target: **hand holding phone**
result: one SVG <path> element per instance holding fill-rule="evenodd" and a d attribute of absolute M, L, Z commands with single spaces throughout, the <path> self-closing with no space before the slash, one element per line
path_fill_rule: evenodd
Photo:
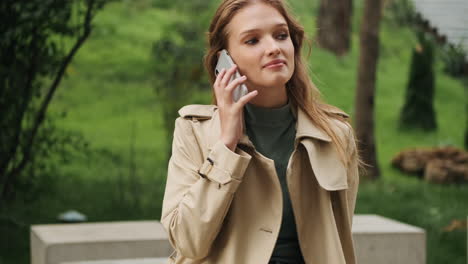
<path fill-rule="evenodd" d="M 215 71 L 216 77 L 213 87 L 216 97 L 216 104 L 218 107 L 221 131 L 219 139 L 224 143 L 226 147 L 233 151 L 234 151 L 238 143 L 244 132 L 243 110 L 245 105 L 251 101 L 258 93 L 257 89 L 248 93 L 247 87 L 243 84 L 247 78 L 246 76 L 239 77 L 239 73 L 237 71 L 237 67 L 230 58 L 226 51 L 221 51 L 219 57 L 218 64 Z"/>
<path fill-rule="evenodd" d="M 226 49 L 222 49 L 220 53 L 218 59 L 217 65 L 215 69 L 215 75 L 217 76 L 223 69 L 227 70 L 231 68 L 235 65 L 232 59 Z M 234 89 L 233 94 L 233 99 L 236 103 L 240 98 L 248 93 L 248 90 L 245 84 L 241 84 Z M 240 77 L 240 75 L 238 71 L 236 71 L 232 76 L 230 80 L 229 79 L 229 83 L 233 81 L 235 79 Z"/>

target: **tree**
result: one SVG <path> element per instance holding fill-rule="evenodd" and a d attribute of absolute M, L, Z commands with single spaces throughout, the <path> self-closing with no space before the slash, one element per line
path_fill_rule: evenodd
<path fill-rule="evenodd" d="M 318 34 L 317 39 L 320 46 L 330 51 L 339 56 L 346 54 L 350 48 L 351 19 L 352 11 L 352 0 L 336 0 L 332 1 L 328 0 L 321 0 L 318 17 Z"/>
<path fill-rule="evenodd" d="M 178 110 L 183 106 L 189 103 L 192 96 L 195 90 L 199 90 L 204 82 L 207 87 L 207 83 L 203 76 L 203 64 L 201 59 L 203 56 L 203 45 L 197 45 L 196 41 L 191 41 L 190 34 L 194 37 L 199 36 L 198 32 L 191 31 L 188 23 L 173 27 L 177 28 L 183 43 L 179 43 L 173 40 L 169 37 L 164 37 L 153 45 L 153 59 L 155 63 L 155 89 L 159 103 L 162 107 L 162 115 L 164 127 L 168 138 L 166 142 L 166 149 L 167 157 L 170 157 L 171 149 L 171 140 L 175 125 L 174 121 L 178 116 Z"/>
<path fill-rule="evenodd" d="M 152 54 L 154 63 L 155 78 L 154 82 L 159 104 L 162 106 L 162 112 L 163 122 L 167 137 L 166 144 L 167 159 L 171 154 L 171 145 L 175 122 L 175 120 L 178 116 L 178 110 L 186 104 L 203 103 L 194 101 L 193 94 L 197 91 L 210 88 L 208 80 L 203 68 L 204 40 L 203 36 L 212 13 L 208 12 L 213 3 L 203 0 L 193 0 L 189 2 L 178 2 L 179 0 L 174 0 L 173 5 L 183 15 L 184 19 L 173 24 L 164 31 L 161 38 L 153 44 Z"/>
<path fill-rule="evenodd" d="M 400 114 L 400 126 L 403 128 L 418 128 L 426 130 L 435 130 L 437 127 L 435 113 L 433 104 L 435 80 L 433 68 L 433 41 L 431 36 L 427 33 L 420 29 L 415 32 L 417 32 L 418 44 L 413 50 L 409 80 L 407 85 L 405 102 L 402 110 Z"/>
<path fill-rule="evenodd" d="M 41 133 L 41 129 L 46 119 L 47 109 L 55 94 L 70 62 L 91 33 L 91 23 L 98 10 L 102 8 L 108 0 L 76 0 L 72 1 L 50 0 L 30 0 L 26 1 L 4 0 L 0 2 L 0 16 L 3 20 L 0 24 L 0 63 L 0 201 L 1 206 L 8 194 L 14 192 L 14 182 L 30 163 L 35 159 L 41 144 L 49 144 L 47 133 Z M 71 43 L 70 49 L 66 49 L 67 43 Z"/>
<path fill-rule="evenodd" d="M 372 179 L 378 178 L 380 174 L 377 158 L 374 128 L 374 111 L 375 91 L 378 59 L 379 55 L 379 28 L 382 9 L 381 11 L 382 4 L 381 0 L 365 0 L 365 4 L 363 16 L 361 24 L 360 35 L 360 53 L 358 75 L 355 108 L 355 127 L 358 140 L 358 148 L 362 151 L 361 155 L 364 163 L 370 166 L 367 172 L 367 176 Z"/>

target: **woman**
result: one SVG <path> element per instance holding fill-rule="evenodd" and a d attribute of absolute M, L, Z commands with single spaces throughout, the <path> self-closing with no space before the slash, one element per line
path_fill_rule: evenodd
<path fill-rule="evenodd" d="M 215 105 L 189 105 L 180 109 L 174 133 L 172 156 L 170 160 L 161 221 L 168 233 L 170 241 L 175 250 L 170 259 L 170 263 L 263 264 L 271 263 L 355 264 L 351 227 L 359 179 L 357 166 L 358 162 L 352 129 L 346 120 L 347 115 L 338 109 L 320 102 L 317 90 L 310 80 L 301 58 L 304 29 L 289 15 L 282 0 L 223 0 L 217 10 L 209 29 L 209 48 L 204 62 L 213 84 Z M 214 76 L 218 53 L 226 48 L 237 65 Z M 232 97 L 232 90 L 242 82 L 248 87 L 249 93 L 235 103 Z M 243 76 L 227 83 L 237 69 Z"/>

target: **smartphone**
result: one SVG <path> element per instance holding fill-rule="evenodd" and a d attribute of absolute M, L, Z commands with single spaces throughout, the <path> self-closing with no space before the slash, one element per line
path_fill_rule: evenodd
<path fill-rule="evenodd" d="M 224 69 L 228 70 L 229 69 L 235 64 L 226 49 L 223 49 L 220 53 L 217 64 L 215 70 L 215 74 L 216 76 Z M 248 91 L 247 87 L 243 84 L 240 85 L 234 89 L 233 94 L 233 98 L 236 103 L 240 98 L 248 93 Z M 233 81 L 235 79 L 240 77 L 240 75 L 237 69 L 235 73 L 234 73 L 229 81 L 229 83 Z"/>

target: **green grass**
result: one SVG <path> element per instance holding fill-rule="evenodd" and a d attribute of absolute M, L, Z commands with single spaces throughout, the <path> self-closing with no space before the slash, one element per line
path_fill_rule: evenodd
<path fill-rule="evenodd" d="M 163 129 L 160 106 L 152 84 L 151 49 L 152 43 L 161 37 L 162 30 L 178 17 L 178 13 L 152 8 L 149 0 L 119 2 L 109 5 L 96 18 L 95 31 L 79 52 L 71 65 L 50 109 L 53 114 L 67 113 L 58 123 L 61 128 L 80 132 L 90 144 L 89 153 L 78 153 L 72 162 L 62 164 L 51 182 L 45 183 L 46 192 L 36 199 L 26 200 L 21 198 L 0 214 L 0 263 L 29 263 L 29 226 L 33 224 L 57 222 L 56 215 L 68 209 L 76 209 L 86 214 L 90 221 L 101 221 L 159 219 L 165 182 L 166 164 L 165 145 L 171 143 Z M 436 89 L 435 104 L 439 128 L 436 132 L 426 133 L 416 131 L 402 132 L 397 129 L 399 112 L 402 107 L 412 48 L 415 42 L 414 36 L 408 29 L 396 27 L 386 18 L 381 27 L 381 46 L 378 70 L 376 101 L 376 135 L 378 156 L 383 178 L 375 182 L 362 182 L 359 191 L 356 212 L 381 215 L 424 228 L 427 233 L 428 263 L 466 263 L 466 231 L 443 232 L 452 219 L 467 219 L 468 209 L 464 202 L 468 200 L 468 185 L 433 185 L 403 174 L 390 166 L 391 158 L 403 148 L 449 144 L 462 148 L 465 116 L 465 96 L 462 83 L 443 74 L 440 60 L 436 64 Z M 338 58 L 314 46 L 309 61 L 313 80 L 321 90 L 326 101 L 339 107 L 353 115 L 359 49 L 358 28 L 361 10 L 356 8 L 353 19 L 352 50 L 348 55 Z M 290 4 L 310 35 L 314 34 L 317 2 L 295 0 Z M 210 101 L 208 88 L 206 92 L 196 95 L 197 100 Z M 362 1 L 356 1 L 355 6 L 360 7 Z"/>

